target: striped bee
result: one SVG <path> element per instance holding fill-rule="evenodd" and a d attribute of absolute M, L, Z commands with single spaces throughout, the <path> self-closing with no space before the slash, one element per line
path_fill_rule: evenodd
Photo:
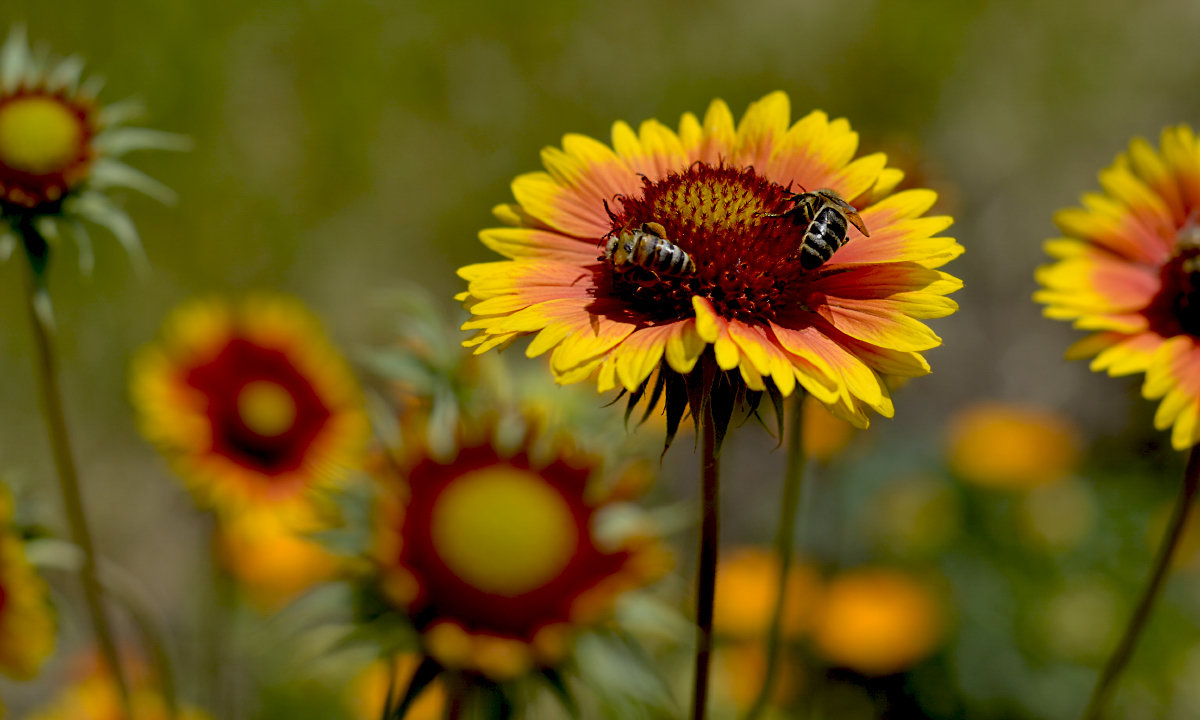
<path fill-rule="evenodd" d="M 787 217 L 795 227 L 804 227 L 804 234 L 800 244 L 800 263 L 805 270 L 813 270 L 827 262 L 848 240 L 847 236 L 848 224 L 853 224 L 865 237 L 870 234 L 856 209 L 848 203 L 833 189 L 823 188 L 815 191 L 794 194 L 787 199 L 792 203 L 791 208 L 782 213 L 762 215 L 766 217 Z"/>
<path fill-rule="evenodd" d="M 696 274 L 696 265 L 691 256 L 666 238 L 666 232 L 662 225 L 648 221 L 638 230 L 624 230 L 619 233 L 610 235 L 600 259 L 609 262 L 616 273 L 623 273 L 633 267 L 639 267 L 663 276 L 680 277 Z"/>

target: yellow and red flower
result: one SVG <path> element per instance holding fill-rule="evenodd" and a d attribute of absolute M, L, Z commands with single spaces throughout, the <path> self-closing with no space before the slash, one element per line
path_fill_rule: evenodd
<path fill-rule="evenodd" d="M 483 230 L 481 242 L 509 259 L 464 267 L 458 272 L 470 285 L 460 296 L 474 316 L 463 326 L 479 332 L 465 343 L 479 353 L 535 333 L 526 353 L 532 357 L 552 350 L 549 366 L 560 383 L 596 378 L 600 392 L 621 387 L 638 398 L 652 386 L 651 398 L 687 395 L 680 383 L 707 353 L 732 386 L 789 395 L 799 386 L 860 427 L 868 425 L 867 408 L 890 417 L 894 411 L 884 376 L 913 377 L 929 372 L 922 353 L 941 341 L 921 320 L 949 315 L 957 306 L 945 296 L 962 283 L 937 269 L 963 252 L 955 239 L 934 236 L 952 223 L 949 217 L 922 217 L 937 198 L 931 190 L 892 192 L 903 176 L 880 153 L 854 159 L 858 138 L 846 122 L 815 111 L 791 125 L 788 96 L 779 91 L 752 103 L 738 125 L 724 101 L 713 101 L 703 119 L 685 113 L 677 132 L 656 121 L 645 121 L 636 132 L 624 122 L 614 124 L 612 147 L 582 135 L 565 135 L 562 146 L 541 152 L 546 171 L 521 175 L 511 184 L 517 204 L 498 206 L 494 214 L 508 227 Z M 850 228 L 849 242 L 824 264 L 812 270 L 801 267 L 799 247 L 807 227 L 780 216 L 800 189 L 832 188 L 856 208 L 871 237 Z M 695 260 L 696 272 L 674 275 L 637 268 L 619 273 L 599 257 L 606 237 L 656 222 L 672 243 Z"/>
<path fill-rule="evenodd" d="M 373 554 L 379 590 L 387 602 L 406 613 L 422 636 L 425 651 L 446 668 L 479 673 L 498 681 L 560 663 L 569 652 L 571 635 L 579 628 L 606 620 L 618 595 L 653 580 L 665 570 L 669 560 L 659 543 L 646 534 L 633 533 L 614 538 L 598 529 L 604 510 L 623 499 L 632 483 L 620 481 L 606 494 L 588 486 L 597 469 L 596 459 L 560 448 L 544 459 L 535 458 L 529 438 L 515 452 L 504 452 L 488 441 L 464 442 L 452 459 L 440 461 L 422 453 L 406 464 L 399 481 L 392 477 L 378 500 Z"/>
<path fill-rule="evenodd" d="M 135 360 L 132 375 L 132 394 L 143 434 L 160 447 L 203 505 L 230 511 L 267 510 L 281 517 L 309 513 L 319 491 L 334 488 L 350 469 L 359 466 L 368 428 L 359 389 L 349 368 L 324 336 L 317 322 L 297 300 L 265 295 L 234 303 L 218 299 L 192 301 L 177 309 L 166 322 L 160 340 L 144 349 Z"/>
<path fill-rule="evenodd" d="M 1161 401 L 1153 422 L 1160 431 L 1172 427 L 1171 442 L 1176 449 L 1186 449 L 1200 440 L 1200 224 L 1200 144 L 1189 126 L 1165 128 L 1157 150 L 1142 138 L 1133 139 L 1128 150 L 1098 176 L 1104 193 L 1085 193 L 1082 207 L 1060 210 L 1053 219 L 1065 237 L 1046 241 L 1045 250 L 1057 261 L 1038 270 L 1037 279 L 1042 287 L 1035 295 L 1047 317 L 1072 321 L 1076 328 L 1093 332 L 1067 351 L 1070 358 L 1093 357 L 1091 368 L 1115 376 L 1145 372 L 1144 398 Z"/>
<path fill-rule="evenodd" d="M 27 680 L 35 676 L 54 648 L 56 631 L 56 625 L 47 586 L 26 558 L 25 545 L 19 533 L 11 524 L 11 500 L 7 490 L 0 486 L 0 673 L 19 680 Z"/>
<path fill-rule="evenodd" d="M 0 244 L 6 252 L 15 241 L 17 226 L 39 220 L 62 218 L 80 246 L 80 261 L 85 270 L 90 268 L 92 254 L 89 237 L 80 219 L 106 227 L 132 253 L 140 258 L 141 248 L 136 230 L 126 213 L 103 193 L 108 188 L 130 188 L 167 202 L 174 198 L 170 189 L 118 160 L 127 152 L 143 149 L 185 149 L 187 140 L 171 134 L 123 125 L 138 111 L 135 102 L 100 107 L 95 98 L 101 84 L 96 79 L 82 80 L 83 63 L 77 56 L 54 61 L 30 50 L 22 28 L 13 29 L 0 52 L 0 217 L 14 230 L 14 234 L 0 233 Z M 60 233 L 54 222 L 38 225 L 37 232 L 51 240 Z"/>

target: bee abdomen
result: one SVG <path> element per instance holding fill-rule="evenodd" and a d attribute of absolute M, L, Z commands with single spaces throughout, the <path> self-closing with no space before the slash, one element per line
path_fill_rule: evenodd
<path fill-rule="evenodd" d="M 815 269 L 829 260 L 847 241 L 847 224 L 843 215 L 833 208 L 822 209 L 809 225 L 802 240 L 800 251 L 800 261 L 803 268 L 809 270 Z"/>

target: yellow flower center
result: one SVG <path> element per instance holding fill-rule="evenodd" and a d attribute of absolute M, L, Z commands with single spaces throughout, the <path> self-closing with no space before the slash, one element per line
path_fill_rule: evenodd
<path fill-rule="evenodd" d="M 238 394 L 237 405 L 239 416 L 248 429 L 261 436 L 270 437 L 278 436 L 292 427 L 296 417 L 296 403 L 290 392 L 279 384 L 271 381 L 257 380 L 246 384 Z"/>
<path fill-rule="evenodd" d="M 535 474 L 510 467 L 490 467 L 462 475 L 444 490 L 433 508 L 431 521 L 433 541 L 442 560 L 460 579 L 486 592 L 511 597 L 536 589 L 557 575 L 568 563 L 577 546 L 576 519 L 561 494 Z"/>
<path fill-rule="evenodd" d="M 0 106 L 0 162 L 12 169 L 37 175 L 44 175 L 63 170 L 78 156 L 85 130 L 77 111 L 54 97 L 35 95 L 12 100 Z"/>

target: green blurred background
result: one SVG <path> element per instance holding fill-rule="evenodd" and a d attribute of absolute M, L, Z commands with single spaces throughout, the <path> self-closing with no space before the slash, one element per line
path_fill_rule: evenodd
<path fill-rule="evenodd" d="M 861 151 L 885 150 L 920 184 L 936 188 L 967 253 L 947 269 L 965 280 L 958 315 L 933 323 L 946 345 L 928 354 L 935 372 L 897 393 L 897 422 L 877 421 L 875 451 L 917 445 L 935 454 L 950 411 L 980 398 L 1034 401 L 1060 409 L 1083 426 L 1088 440 L 1108 448 L 1102 458 L 1147 455 L 1137 492 L 1144 508 L 1170 496 L 1179 465 L 1148 428 L 1152 407 L 1137 397 L 1137 381 L 1109 381 L 1061 358 L 1076 332 L 1043 318 L 1030 300 L 1041 240 L 1056 235 L 1050 215 L 1097 186 L 1096 173 L 1137 134 L 1155 140 L 1162 126 L 1200 120 L 1200 4 L 1186 0 L 1144 2 L 885 0 L 650 3 L 269 1 L 5 0 L 0 29 L 23 22 L 33 43 L 86 57 L 89 71 L 109 78 L 100 99 L 142 98 L 147 126 L 189 135 L 194 151 L 131 156 L 128 161 L 179 192 L 174 208 L 131 194 L 124 201 L 139 227 L 154 271 L 140 278 L 112 240 L 97 231 L 97 263 L 93 277 L 80 277 L 71 247 L 59 252 L 52 272 L 68 410 L 101 544 L 146 581 L 152 595 L 167 609 L 187 599 L 192 568 L 182 561 L 206 541 L 186 498 L 133 426 L 124 383 L 130 354 L 154 335 L 168 307 L 198 293 L 277 288 L 305 299 L 346 349 L 387 341 L 394 324 L 379 302 L 380 294 L 417 283 L 452 311 L 457 266 L 494 258 L 475 238 L 517 174 L 539 168 L 538 150 L 570 131 L 607 139 L 612 121 L 657 118 L 669 124 L 721 97 L 740 115 L 747 103 L 776 88 L 788 91 L 796 118 L 814 107 L 848 119 L 861 136 Z M 49 456 L 34 395 L 19 265 L 0 264 L 0 398 L 0 469 L 53 519 Z M 763 540 L 752 528 L 774 513 L 752 509 L 776 491 L 768 485 L 739 494 L 729 536 Z M 752 467 L 767 437 L 730 452 L 731 463 Z M 1149 550 L 1138 535 L 1120 543 L 1136 558 Z M 1117 484 L 1110 508 L 1131 497 Z M 69 638 L 82 632 L 77 618 L 66 621 Z"/>

